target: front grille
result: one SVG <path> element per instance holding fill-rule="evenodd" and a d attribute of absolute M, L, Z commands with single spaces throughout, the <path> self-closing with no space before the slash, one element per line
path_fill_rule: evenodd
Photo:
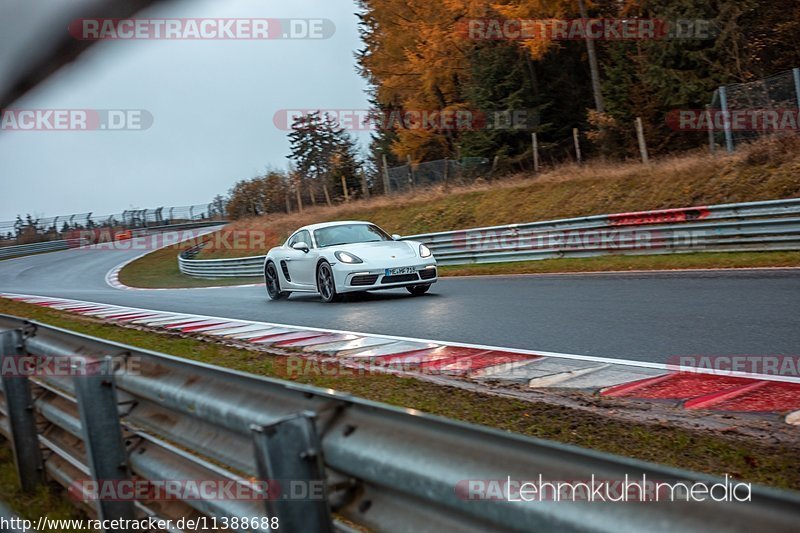
<path fill-rule="evenodd" d="M 375 284 L 378 278 L 377 274 L 372 275 L 357 275 L 352 277 L 350 284 L 352 286 L 367 286 Z"/>
<path fill-rule="evenodd" d="M 436 275 L 436 269 L 434 268 L 428 268 L 419 271 L 419 275 L 421 279 L 425 280 L 429 279 L 433 279 Z"/>
<path fill-rule="evenodd" d="M 390 276 L 384 276 L 381 282 L 382 284 L 399 283 L 404 282 L 417 281 L 419 278 L 415 272 L 411 274 L 398 275 Z"/>

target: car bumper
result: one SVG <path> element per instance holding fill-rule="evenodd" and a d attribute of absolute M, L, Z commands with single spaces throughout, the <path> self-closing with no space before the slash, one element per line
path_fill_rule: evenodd
<path fill-rule="evenodd" d="M 409 267 L 414 269 L 414 273 L 395 276 L 387 276 L 384 268 L 373 269 L 365 268 L 363 264 L 349 265 L 338 263 L 333 268 L 338 293 L 400 288 L 410 286 L 435 283 L 438 279 L 438 272 L 435 261 L 419 263 Z"/>

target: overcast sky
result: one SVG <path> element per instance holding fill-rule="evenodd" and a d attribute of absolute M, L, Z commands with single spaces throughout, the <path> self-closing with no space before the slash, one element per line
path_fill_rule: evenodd
<path fill-rule="evenodd" d="M 51 216 L 89 212 L 106 215 L 127 209 L 210 202 L 215 194 L 227 192 L 235 181 L 261 173 L 269 166 L 286 169 L 288 149 L 286 133 L 273 125 L 273 114 L 284 108 L 363 109 L 367 108 L 366 83 L 356 72 L 354 53 L 360 46 L 357 29 L 356 6 L 352 0 L 180 0 L 138 15 L 155 17 L 298 18 L 328 18 L 336 24 L 336 33 L 328 40 L 112 41 L 99 43 L 15 104 L 14 109 L 142 109 L 152 114 L 155 123 L 146 131 L 0 131 L 0 173 L 3 183 L 0 198 L 0 221 L 14 219 L 18 213 Z M 367 133 L 358 136 L 366 145 Z"/>

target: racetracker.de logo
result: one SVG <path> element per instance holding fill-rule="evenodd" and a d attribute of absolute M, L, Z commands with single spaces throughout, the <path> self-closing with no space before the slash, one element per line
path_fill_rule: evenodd
<path fill-rule="evenodd" d="M 772 355 L 689 355 L 671 356 L 667 362 L 667 368 L 675 372 L 686 373 L 710 372 L 716 375 L 729 375 L 734 376 L 742 374 L 751 374 L 800 378 L 800 355 L 791 355 L 776 354 Z"/>
<path fill-rule="evenodd" d="M 172 18 L 166 19 L 148 18 L 115 19 L 105 18 L 75 19 L 69 26 L 69 33 L 77 40 L 266 40 L 290 39 L 307 40 L 321 40 L 331 38 L 335 32 L 335 23 L 328 19 L 313 19 L 307 18 L 289 19 L 267 18 Z"/>
<path fill-rule="evenodd" d="M 0 374 L 5 378 L 54 377 L 106 376 L 118 374 L 141 375 L 141 359 L 136 356 L 108 356 L 103 359 L 98 359 L 75 355 L 64 356 L 60 355 L 0 355 Z"/>
<path fill-rule="evenodd" d="M 761 109 L 755 108 L 724 111 L 719 109 L 697 110 L 686 109 L 670 111 L 666 117 L 667 126 L 674 131 L 744 131 L 767 132 L 800 132 L 800 109 Z"/>
<path fill-rule="evenodd" d="M 278 500 L 305 501 L 321 501 L 326 499 L 326 485 L 324 480 L 276 479 L 265 480 L 253 479 L 149 479 L 135 478 L 127 479 L 75 480 L 69 488 L 69 494 L 78 501 L 88 502 L 99 501 L 136 501 L 140 500 L 163 501 L 253 501 Z"/>
<path fill-rule="evenodd" d="M 273 123 L 278 130 L 289 131 L 303 128 L 305 123 L 304 118 L 316 114 L 326 116 L 340 127 L 352 131 L 409 130 L 449 131 L 506 130 L 531 130 L 539 126 L 539 113 L 533 109 L 516 109 L 489 111 L 456 108 L 450 109 L 394 109 L 385 111 L 361 109 L 280 109 L 273 114 Z"/>
<path fill-rule="evenodd" d="M 154 121 L 153 115 L 148 111 L 139 109 L 2 109 L 0 113 L 0 131 L 138 131 L 150 129 Z"/>
<path fill-rule="evenodd" d="M 638 18 L 622 19 L 495 19 L 485 18 L 463 20 L 456 24 L 456 32 L 465 38 L 472 40 L 536 40 L 545 41 L 590 40 L 621 41 L 679 39 L 711 39 L 716 33 L 711 21 L 699 19 L 682 19 L 671 21 L 659 19 L 642 19 Z"/>

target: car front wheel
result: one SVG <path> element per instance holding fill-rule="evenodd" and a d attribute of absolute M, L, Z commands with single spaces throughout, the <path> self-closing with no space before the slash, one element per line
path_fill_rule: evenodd
<path fill-rule="evenodd" d="M 419 296 L 425 294 L 430 288 L 432 284 L 425 284 L 423 285 L 415 285 L 407 287 L 408 292 L 415 296 Z"/>
<path fill-rule="evenodd" d="M 317 289 L 323 301 L 327 303 L 336 302 L 341 300 L 341 295 L 337 293 L 333 273 L 330 264 L 323 261 L 317 266 Z"/>
<path fill-rule="evenodd" d="M 285 291 L 281 291 L 280 282 L 277 270 L 274 263 L 270 260 L 265 269 L 265 282 L 269 299 L 272 300 L 278 300 L 288 298 L 291 292 Z"/>

